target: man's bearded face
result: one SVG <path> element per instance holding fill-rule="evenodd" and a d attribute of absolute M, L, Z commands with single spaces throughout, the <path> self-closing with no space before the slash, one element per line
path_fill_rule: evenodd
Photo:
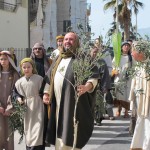
<path fill-rule="evenodd" d="M 63 44 L 65 49 L 69 49 L 75 45 L 76 37 L 77 36 L 73 33 L 69 33 L 65 35 Z"/>

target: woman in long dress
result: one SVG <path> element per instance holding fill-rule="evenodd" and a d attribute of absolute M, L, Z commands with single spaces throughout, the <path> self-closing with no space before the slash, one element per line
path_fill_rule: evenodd
<path fill-rule="evenodd" d="M 132 55 L 137 62 L 138 60 L 138 64 L 136 68 L 135 69 L 135 76 L 132 80 L 130 96 L 129 98 L 131 101 L 135 101 L 137 106 L 137 119 L 133 137 L 130 148 L 132 149 L 130 150 L 149 150 L 150 148 L 150 129 L 149 131 L 150 125 L 150 89 L 149 70 L 149 65 L 150 61 L 148 57 L 150 55 L 149 50 L 150 52 L 150 42 L 134 42 L 133 45 L 133 50 Z"/>
<path fill-rule="evenodd" d="M 21 68 L 21 72 L 23 75 L 16 83 L 15 85 L 17 96 L 15 97 L 18 102 L 27 106 L 27 109 L 24 115 L 24 131 L 25 135 L 26 149 L 29 150 L 44 150 L 45 148 L 43 139 L 44 119 L 44 107 L 42 99 L 39 93 L 40 90 L 42 85 L 43 79 L 41 76 L 36 74 L 35 66 L 33 60 L 30 58 L 24 58 L 21 62 L 20 64 Z"/>
<path fill-rule="evenodd" d="M 10 96 L 14 87 L 16 80 L 19 79 L 19 75 L 16 68 L 13 60 L 11 57 L 11 53 L 8 51 L 1 51 L 0 54 L 0 93 L 1 91 L 0 96 L 0 150 L 4 149 L 7 150 L 14 150 L 14 136 L 8 122 L 10 114 L 12 111 L 11 99 Z M 7 140 L 8 139 L 10 140 Z"/>
<path fill-rule="evenodd" d="M 132 58 L 130 54 L 130 44 L 128 42 L 124 42 L 121 47 L 122 48 L 122 52 L 120 62 L 119 67 L 116 67 L 114 64 L 114 58 L 113 61 L 113 70 L 114 82 L 115 88 L 116 100 L 115 100 L 117 107 L 118 105 L 118 110 L 116 114 L 116 116 L 120 116 L 122 108 L 122 107 L 125 108 L 124 118 L 129 117 L 128 112 L 128 111 L 130 108 L 130 103 L 128 99 L 130 90 L 131 82 L 131 81 L 127 74 L 127 70 L 132 66 Z"/>

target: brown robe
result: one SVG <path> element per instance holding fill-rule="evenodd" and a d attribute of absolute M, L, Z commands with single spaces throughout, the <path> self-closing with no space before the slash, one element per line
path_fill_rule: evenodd
<path fill-rule="evenodd" d="M 5 111 L 9 109 L 8 97 L 9 97 L 13 89 L 14 85 L 17 80 L 18 78 L 19 80 L 19 74 L 16 72 L 15 71 L 12 77 L 9 72 L 2 73 L 1 71 L 0 86 L 0 102 L 1 106 L 5 109 Z M 14 139 L 13 135 L 9 137 L 9 136 L 10 135 L 12 131 L 11 130 L 8 123 L 8 118 L 7 116 L 3 116 L 0 112 L 0 150 L 4 148 L 10 150 L 14 150 Z M 8 136 L 10 140 L 7 140 L 8 138 Z"/>

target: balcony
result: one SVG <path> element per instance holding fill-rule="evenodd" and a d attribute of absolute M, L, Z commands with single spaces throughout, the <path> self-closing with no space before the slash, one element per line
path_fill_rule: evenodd
<path fill-rule="evenodd" d="M 20 6 L 21 4 L 22 3 L 13 4 L 0 1 L 0 9 L 7 11 L 14 12 L 15 12 L 19 4 Z"/>

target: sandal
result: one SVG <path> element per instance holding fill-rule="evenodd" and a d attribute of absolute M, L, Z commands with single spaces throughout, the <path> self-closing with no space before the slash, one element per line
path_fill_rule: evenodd
<path fill-rule="evenodd" d="M 125 110 L 124 118 L 129 118 L 128 110 Z"/>

